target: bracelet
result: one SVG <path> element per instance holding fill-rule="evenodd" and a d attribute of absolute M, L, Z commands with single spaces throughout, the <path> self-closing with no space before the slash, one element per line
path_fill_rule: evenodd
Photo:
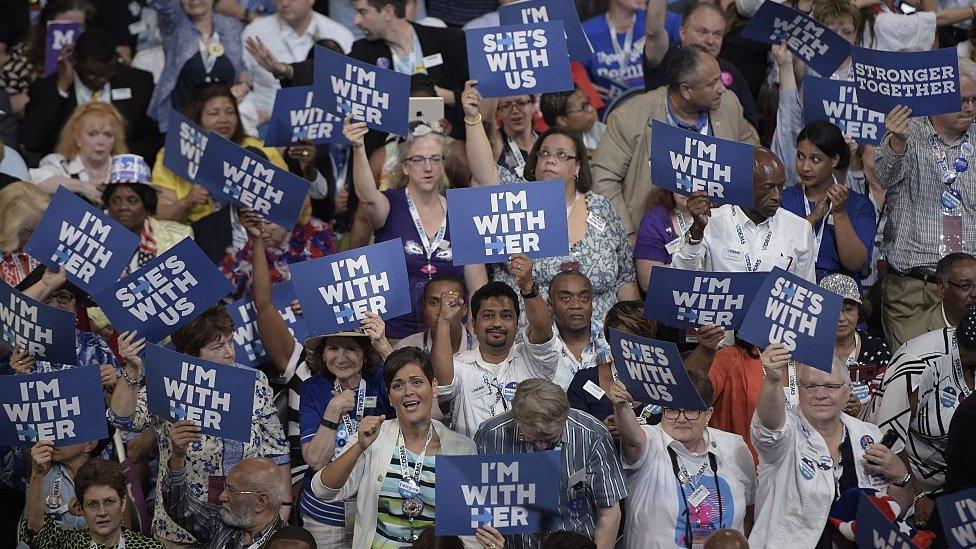
<path fill-rule="evenodd" d="M 909 470 L 902 479 L 897 480 L 888 479 L 889 483 L 899 488 L 903 488 L 912 480 L 912 475 Z"/>
<path fill-rule="evenodd" d="M 464 117 L 464 121 L 466 125 L 473 126 L 481 124 L 483 120 L 483 115 L 479 112 L 477 115 L 476 119 L 472 121 L 469 121 L 467 117 Z"/>
<path fill-rule="evenodd" d="M 338 424 L 335 422 L 330 421 L 323 417 L 320 422 L 320 425 L 336 431 L 338 430 Z"/>
<path fill-rule="evenodd" d="M 538 292 L 535 284 L 533 284 L 533 288 L 527 293 L 523 293 L 519 292 L 524 301 L 525 300 L 537 297 L 539 297 L 539 293 Z"/>
<path fill-rule="evenodd" d="M 131 386 L 141 386 L 145 384 L 145 374 L 144 374 L 136 380 L 131 379 L 126 372 L 124 368 L 120 368 L 120 373 L 122 378 Z M 126 358 L 124 362 L 128 362 Z"/>
<path fill-rule="evenodd" d="M 704 235 L 702 235 L 702 238 L 696 239 L 692 237 L 689 229 L 684 235 L 686 243 L 690 245 L 698 245 L 702 243 Z"/>

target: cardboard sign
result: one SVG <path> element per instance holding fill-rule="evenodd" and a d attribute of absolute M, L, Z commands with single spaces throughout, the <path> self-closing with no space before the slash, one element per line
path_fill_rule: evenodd
<path fill-rule="evenodd" d="M 157 342 L 191 321 L 230 292 L 233 287 L 200 248 L 189 238 L 185 238 L 176 245 L 147 263 L 124 279 L 109 287 L 97 296 L 96 300 L 117 331 L 134 331 L 151 342 Z"/>
<path fill-rule="evenodd" d="M 803 112 L 805 124 L 815 121 L 824 120 L 833 123 L 846 135 L 850 136 L 858 143 L 878 145 L 885 132 L 885 113 L 870 110 L 859 105 L 856 88 L 852 82 L 806 76 L 803 82 Z"/>
<path fill-rule="evenodd" d="M 47 76 L 57 72 L 58 61 L 62 50 L 67 46 L 73 46 L 82 32 L 81 23 L 72 21 L 48 21 L 47 26 L 45 40 L 45 56 L 44 75 Z"/>
<path fill-rule="evenodd" d="M 593 48 L 583 31 L 574 0 L 525 0 L 498 7 L 498 13 L 501 25 L 527 25 L 540 22 L 561 21 L 564 27 L 568 52 L 571 60 L 582 62 L 588 61 L 593 55 Z"/>
<path fill-rule="evenodd" d="M 870 498 L 862 495 L 859 500 L 856 517 L 856 539 L 857 547 L 888 549 L 917 549 L 916 545 L 904 534 L 871 502 Z"/>
<path fill-rule="evenodd" d="M 288 146 L 307 139 L 316 145 L 335 142 L 347 142 L 342 134 L 342 119 L 328 111 L 328 106 L 315 95 L 312 85 L 279 89 L 276 94 L 272 114 L 267 124 L 267 133 L 264 139 L 265 146 Z"/>
<path fill-rule="evenodd" d="M 205 130 L 174 109 L 171 112 L 168 126 L 169 130 L 166 134 L 163 161 L 163 165 L 179 177 L 190 182 L 196 182 L 199 168 L 204 154 L 208 146 L 210 133 Z"/>
<path fill-rule="evenodd" d="M 888 114 L 896 105 L 904 105 L 912 109 L 912 116 L 923 116 L 959 112 L 961 108 L 960 84 L 958 72 L 958 55 L 955 47 L 923 52 L 889 52 L 853 47 L 851 56 L 855 83 L 861 107 Z"/>
<path fill-rule="evenodd" d="M 937 501 L 939 516 L 948 547 L 952 549 L 967 549 L 976 547 L 976 487 L 939 497 Z"/>
<path fill-rule="evenodd" d="M 67 369 L 55 372 L 9 376 L 0 386 L 0 405 L 4 413 L 0 416 L 0 445 L 23 446 L 32 444 L 41 439 L 50 439 L 58 447 L 107 438 L 106 410 L 99 367 L 87 366 Z"/>
<path fill-rule="evenodd" d="M 741 34 L 745 38 L 769 44 L 778 44 L 785 41 L 789 50 L 800 60 L 821 75 L 829 76 L 834 73 L 851 54 L 851 43 L 812 17 L 788 6 L 774 2 L 763 2 L 759 9 L 749 21 Z"/>
<path fill-rule="evenodd" d="M 830 372 L 833 360 L 836 328 L 843 300 L 841 296 L 777 267 L 772 270 L 758 289 L 741 325 L 738 337 L 763 349 L 771 343 L 778 343 L 791 352 L 795 361 Z"/>
<path fill-rule="evenodd" d="M 753 173 L 753 145 L 726 140 L 691 132 L 653 119 L 650 158 L 650 168 L 654 185 L 686 196 L 695 191 L 704 190 L 712 202 L 723 204 L 733 204 L 751 207 L 754 202 Z"/>
<path fill-rule="evenodd" d="M 504 535 L 541 532 L 542 528 L 541 510 L 557 511 L 558 503 L 559 475 L 563 471 L 562 454 L 559 450 L 515 454 L 438 456 L 435 492 L 438 508 L 435 531 L 438 536 L 472 535 L 479 526 L 489 524 Z"/>
<path fill-rule="evenodd" d="M 17 346 L 25 350 L 37 359 L 59 364 L 76 364 L 75 315 L 70 312 L 43 304 L 27 296 L 0 280 L 0 333 L 4 342 L 11 346 Z"/>
<path fill-rule="evenodd" d="M 257 373 L 254 369 L 222 364 L 184 355 L 174 351 L 150 344 L 145 349 L 146 390 L 148 411 L 169 421 L 190 420 L 198 423 L 203 434 L 246 443 L 250 441 Z"/>
<path fill-rule="evenodd" d="M 322 94 L 325 110 L 343 119 L 348 113 L 355 121 L 364 121 L 369 128 L 402 136 L 408 133 L 410 82 L 410 76 L 352 59 L 316 44 L 314 56 L 314 89 Z"/>
<path fill-rule="evenodd" d="M 511 255 L 521 253 L 533 258 L 565 256 L 569 251 L 568 228 L 566 216 L 566 201 L 563 180 L 546 180 L 548 181 L 447 190 L 448 219 L 454 250 L 453 265 L 481 264 L 503 262 Z"/>
<path fill-rule="evenodd" d="M 564 27 L 562 21 L 553 21 L 544 23 L 520 24 L 465 30 L 470 77 L 478 81 L 478 90 L 485 97 L 498 97 L 574 90 L 570 68 Z"/>
<path fill-rule="evenodd" d="M 657 266 L 652 269 L 648 285 L 650 289 L 645 300 L 645 315 L 675 327 L 696 327 L 708 324 L 721 326 L 727 330 L 738 329 L 753 298 L 766 277 L 766 273 L 750 272 L 716 272 L 694 271 Z"/>
<path fill-rule="evenodd" d="M 258 333 L 255 306 L 250 293 L 228 306 L 228 312 L 234 321 L 235 329 L 233 334 L 235 345 L 236 361 L 240 364 L 255 367 L 265 362 L 267 356 Z M 284 281 L 272 286 L 272 302 L 287 325 L 289 330 L 296 340 L 300 342 L 304 341 L 307 336 L 306 324 L 303 315 L 296 315 L 291 308 L 291 302 L 298 298 L 290 281 Z"/>
<path fill-rule="evenodd" d="M 359 329 L 366 312 L 372 312 L 385 319 L 393 318 L 412 311 L 412 307 L 403 247 L 401 239 L 396 239 L 291 265 L 291 280 L 302 307 L 309 335 L 326 335 L 343 331 Z"/>
<path fill-rule="evenodd" d="M 654 340 L 624 333 L 610 328 L 610 346 L 617 374 L 632 396 L 642 403 L 676 409 L 705 410 L 707 407 L 692 384 L 676 347 L 673 343 Z"/>
<path fill-rule="evenodd" d="M 64 187 L 59 187 L 39 223 L 40 230 L 34 231 L 24 248 L 26 252 L 54 270 L 63 267 L 70 282 L 92 295 L 117 281 L 140 245 L 140 237 Z"/>
<path fill-rule="evenodd" d="M 293 228 L 299 216 L 310 186 L 308 181 L 291 173 L 286 169 L 280 168 L 261 156 L 217 135 L 212 133 L 203 158 L 198 180 L 216 198 L 223 199 L 253 210 L 272 222 L 289 229 Z"/>

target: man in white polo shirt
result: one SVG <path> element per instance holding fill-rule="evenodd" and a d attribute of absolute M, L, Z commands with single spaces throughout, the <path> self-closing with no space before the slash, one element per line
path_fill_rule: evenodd
<path fill-rule="evenodd" d="M 560 357 L 560 345 L 553 333 L 548 303 L 537 293 L 532 275 L 533 260 L 521 254 L 515 254 L 507 267 L 515 280 L 525 304 L 527 323 L 522 343 L 515 343 L 519 322 L 518 298 L 511 287 L 501 282 L 490 282 L 475 292 L 470 302 L 473 324 L 478 343 L 477 348 L 454 355 L 450 336 L 452 319 L 463 311 L 463 299 L 455 292 L 443 292 L 441 299 L 441 310 L 435 330 L 431 356 L 436 378 L 439 383 L 439 399 L 452 399 L 453 430 L 470 438 L 474 435 L 481 423 L 510 409 L 518 382 L 532 378 L 553 379 Z"/>

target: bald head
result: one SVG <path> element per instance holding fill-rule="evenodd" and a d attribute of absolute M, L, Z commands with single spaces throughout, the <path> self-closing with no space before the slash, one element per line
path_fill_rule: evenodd
<path fill-rule="evenodd" d="M 753 211 L 761 219 L 772 217 L 780 207 L 782 194 L 785 184 L 786 175 L 783 163 L 772 151 L 764 147 L 755 147 L 754 152 L 754 206 Z"/>
<path fill-rule="evenodd" d="M 708 538 L 705 543 L 704 549 L 749 549 L 749 543 L 743 534 L 737 530 L 726 528 L 717 531 Z"/>
<path fill-rule="evenodd" d="M 257 492 L 268 495 L 270 507 L 277 508 L 285 498 L 284 489 L 277 466 L 272 460 L 264 458 L 245 458 L 232 468 L 228 478 L 234 477 L 234 489 Z"/>

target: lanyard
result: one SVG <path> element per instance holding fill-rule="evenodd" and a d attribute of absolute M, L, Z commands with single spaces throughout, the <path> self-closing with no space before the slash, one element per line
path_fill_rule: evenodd
<path fill-rule="evenodd" d="M 526 162 L 521 150 L 512 137 L 506 135 L 507 144 L 513 156 L 516 165 L 515 170 L 520 177 L 522 177 Z"/>
<path fill-rule="evenodd" d="M 567 218 L 568 220 L 579 198 L 579 192 L 574 190 L 574 198 L 572 202 L 566 207 L 567 213 Z"/>
<path fill-rule="evenodd" d="M 821 221 L 820 228 L 814 232 L 815 242 L 815 248 L 818 254 L 820 249 L 823 236 L 827 224 L 827 220 L 833 215 L 829 212 Z M 804 210 L 806 216 L 810 216 L 812 212 L 805 190 L 802 190 Z"/>
<path fill-rule="evenodd" d="M 355 417 L 350 417 L 350 413 L 342 413 L 341 420 L 345 427 L 346 431 L 346 438 L 351 438 L 354 434 L 358 425 L 358 421 L 364 417 L 365 411 L 366 384 L 365 379 L 361 379 L 359 385 L 356 398 Z M 333 395 L 337 395 L 341 393 L 342 389 L 338 380 L 334 381 Z M 337 445 L 336 453 L 343 449 Z"/>
<path fill-rule="evenodd" d="M 344 145 L 338 144 L 329 144 L 328 149 L 330 156 L 336 191 L 337 193 L 344 188 L 348 166 L 348 150 Z"/>
<path fill-rule="evenodd" d="M 689 224 L 686 224 L 684 217 L 682 213 L 676 209 L 674 215 L 674 219 L 677 223 L 679 231 L 679 236 L 684 234 L 689 228 Z"/>
<path fill-rule="evenodd" d="M 400 461 L 401 475 L 404 480 L 409 479 L 413 479 L 419 484 L 422 471 L 424 466 L 424 462 L 429 444 L 431 440 L 433 432 L 433 425 L 431 424 L 426 435 L 421 453 L 415 465 L 412 475 L 407 459 L 405 445 L 401 443 L 402 437 L 402 432 L 398 427 L 398 435 L 397 442 Z"/>
<path fill-rule="evenodd" d="M 745 248 L 747 244 L 744 234 L 742 224 L 739 220 L 738 213 L 738 207 L 732 206 L 730 213 L 740 244 Z M 755 265 L 752 264 L 750 253 L 743 250 L 747 271 L 752 272 L 756 272 L 763 261 L 757 257 Z M 771 225 L 771 220 L 767 220 L 767 228 L 766 235 L 761 248 L 760 253 L 765 253 L 770 243 L 772 230 Z"/>
<path fill-rule="evenodd" d="M 679 469 L 676 452 L 670 447 L 667 448 L 675 477 L 679 484 L 685 504 L 686 523 L 685 524 L 685 547 L 690 549 L 693 545 L 693 535 L 691 522 L 692 518 L 691 514 L 693 508 L 697 510 L 701 504 L 692 506 L 689 501 L 688 496 L 685 490 L 685 485 L 689 484 L 693 487 L 697 483 L 697 479 L 704 473 L 704 463 L 694 482 L 689 477 L 687 482 L 683 481 L 683 477 L 688 478 L 687 474 L 683 475 Z M 714 454 L 708 451 L 708 464 L 712 472 L 716 490 L 719 508 L 719 520 L 718 527 L 721 528 L 724 521 L 724 507 L 721 492 L 721 487 L 717 475 L 717 462 Z M 700 527 L 701 525 L 701 516 L 699 512 L 698 517 Z"/>
<path fill-rule="evenodd" d="M 202 37 L 199 41 L 200 53 L 204 67 L 205 73 L 209 75 L 212 71 L 216 62 L 217 58 L 224 54 L 224 49 L 220 41 L 220 37 L 218 32 L 214 29 L 209 45 L 205 43 Z"/>
<path fill-rule="evenodd" d="M 951 343 L 951 353 L 954 373 L 960 387 L 961 387 L 964 397 L 969 397 L 973 392 L 968 386 L 965 380 L 961 360 L 959 353 L 958 342 L 956 335 L 953 332 Z"/>
<path fill-rule="evenodd" d="M 419 38 L 414 32 L 414 39 L 411 50 L 408 56 L 404 57 L 399 56 L 391 49 L 391 56 L 393 59 L 394 68 L 396 72 L 409 75 L 420 73 L 426 73 L 425 66 L 423 60 L 423 53 L 422 48 L 419 42 Z"/>
<path fill-rule="evenodd" d="M 433 273 L 430 268 L 432 255 L 441 245 L 444 239 L 447 226 L 447 220 L 446 209 L 444 217 L 438 230 L 435 234 L 433 241 L 429 239 L 426 231 L 423 225 L 417 208 L 410 196 L 409 190 L 405 188 L 405 195 L 410 215 L 414 223 L 423 247 L 427 260 L 427 272 L 429 279 Z"/>
<path fill-rule="evenodd" d="M 507 403 L 502 393 L 502 390 L 497 380 L 490 378 L 488 374 L 484 373 L 482 377 L 485 385 L 488 389 L 490 393 L 495 393 L 495 397 L 493 402 L 489 406 L 490 415 L 495 418 L 496 412 L 496 406 L 501 401 L 504 411 L 508 411 Z"/>
<path fill-rule="evenodd" d="M 605 15 L 610 37 L 611 43 L 614 50 L 614 57 L 619 67 L 623 68 L 631 52 L 633 46 L 634 24 L 636 21 L 636 13 L 633 17 L 635 22 L 630 24 L 625 34 L 623 47 L 619 44 L 617 33 L 610 19 L 609 14 Z"/>
<path fill-rule="evenodd" d="M 962 144 L 959 156 L 953 161 L 953 165 L 950 167 L 948 161 L 946 151 L 939 145 L 937 135 L 932 135 L 929 140 L 933 150 L 933 155 L 942 174 L 942 182 L 946 185 L 951 187 L 958 177 L 958 175 L 968 169 L 968 162 L 965 158 L 967 152 L 973 152 L 973 146 L 968 140 Z"/>

